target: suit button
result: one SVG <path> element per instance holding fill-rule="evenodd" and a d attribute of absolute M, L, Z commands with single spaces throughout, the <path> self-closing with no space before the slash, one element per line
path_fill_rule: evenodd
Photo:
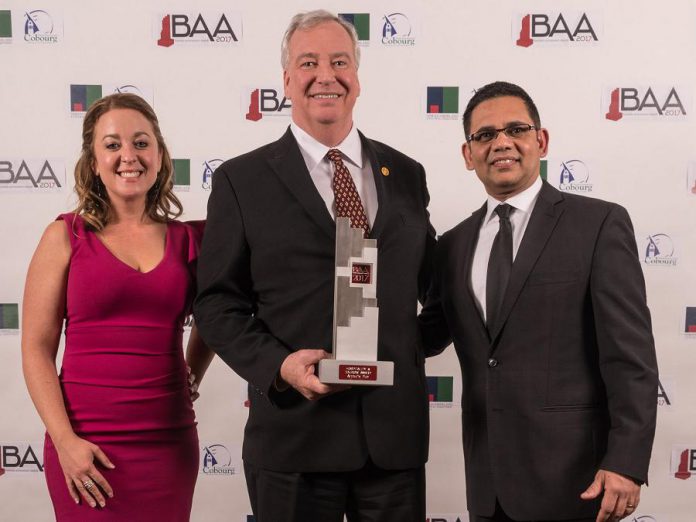
<path fill-rule="evenodd" d="M 498 360 L 494 358 L 490 358 L 488 361 L 488 366 L 491 368 L 493 368 L 497 366 L 498 364 Z"/>

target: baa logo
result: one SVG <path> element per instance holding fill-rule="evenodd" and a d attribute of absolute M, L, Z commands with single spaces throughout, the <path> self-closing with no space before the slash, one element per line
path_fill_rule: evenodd
<path fill-rule="evenodd" d="M 683 120 L 687 118 L 687 99 L 680 93 L 687 92 L 683 89 L 678 89 L 674 86 L 665 87 L 643 86 L 633 87 L 614 87 L 605 89 L 604 94 L 603 106 L 606 111 L 605 118 L 611 121 L 618 121 L 626 117 L 640 117 L 654 120 L 677 119 Z"/>
<path fill-rule="evenodd" d="M 242 114 L 246 110 L 245 119 L 251 121 L 256 122 L 262 119 L 266 116 L 291 116 L 291 102 L 282 94 L 284 89 L 277 87 L 255 88 L 250 88 L 244 89 L 242 96 Z"/>
<path fill-rule="evenodd" d="M 43 444 L 37 443 L 33 446 L 29 443 L 23 443 L 0 443 L 0 475 L 12 472 L 44 472 L 43 459 Z"/>
<path fill-rule="evenodd" d="M 33 43 L 46 43 L 48 44 L 57 43 L 59 38 L 59 27 L 54 23 L 53 19 L 49 13 L 43 10 L 33 10 L 25 13 L 24 17 L 25 21 L 24 26 L 24 40 Z"/>
<path fill-rule="evenodd" d="M 659 379 L 658 382 L 657 405 L 668 409 L 673 406 L 673 386 L 671 380 L 667 380 Z"/>
<path fill-rule="evenodd" d="M 10 10 L 0 10 L 0 44 L 7 44 L 12 43 L 12 19 Z"/>
<path fill-rule="evenodd" d="M 671 266 L 677 266 L 677 259 L 675 252 L 674 243 L 669 235 L 662 233 L 648 235 L 645 240 L 644 257 L 643 262 L 648 265 Z"/>
<path fill-rule="evenodd" d="M 383 45 L 396 46 L 415 46 L 415 41 L 412 26 L 407 16 L 402 13 L 394 13 L 383 16 L 382 41 Z"/>
<path fill-rule="evenodd" d="M 202 188 L 207 191 L 211 190 L 212 186 L 212 177 L 215 171 L 224 160 L 220 159 L 212 159 L 203 161 L 202 165 L 203 169 L 202 176 Z"/>
<path fill-rule="evenodd" d="M 35 192 L 60 192 L 65 182 L 65 167 L 62 160 L 54 158 L 0 158 L 0 191 Z"/>
<path fill-rule="evenodd" d="M 221 444 L 214 444 L 203 447 L 202 466 L 201 470 L 203 474 L 214 475 L 233 475 L 237 473 L 232 463 L 232 459 L 231 454 L 227 447 Z"/>
<path fill-rule="evenodd" d="M 226 45 L 238 43 L 242 36 L 242 21 L 240 15 L 228 13 L 204 13 L 187 12 L 189 13 L 165 14 L 156 17 L 156 33 L 159 37 L 156 45 L 163 47 L 170 47 L 179 42 L 215 45 Z"/>
<path fill-rule="evenodd" d="M 671 472 L 676 479 L 685 480 L 692 478 L 696 472 L 696 448 L 684 446 L 673 446 L 672 450 L 671 467 Z"/>
<path fill-rule="evenodd" d="M 594 44 L 599 41 L 597 26 L 592 20 L 597 20 L 596 16 L 589 17 L 586 12 L 578 13 L 568 13 L 549 12 L 545 13 L 538 13 L 518 14 L 513 19 L 513 39 L 518 47 L 529 47 L 537 43 L 548 43 L 572 45 L 581 45 Z"/>
<path fill-rule="evenodd" d="M 585 162 L 577 159 L 562 161 L 560 164 L 559 185 L 558 186 L 561 191 L 572 192 L 592 192 L 593 186 L 589 181 L 589 170 Z"/>

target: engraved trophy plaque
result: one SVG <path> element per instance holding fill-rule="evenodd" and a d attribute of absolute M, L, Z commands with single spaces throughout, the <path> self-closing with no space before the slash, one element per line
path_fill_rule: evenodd
<path fill-rule="evenodd" d="M 393 385 L 393 361 L 377 361 L 378 343 L 378 311 L 376 295 L 377 284 L 377 244 L 375 239 L 363 239 L 363 229 L 351 228 L 349 217 L 338 217 L 336 221 L 336 240 L 333 336 L 333 349 L 332 358 L 319 361 L 319 378 L 321 382 L 357 385 Z"/>

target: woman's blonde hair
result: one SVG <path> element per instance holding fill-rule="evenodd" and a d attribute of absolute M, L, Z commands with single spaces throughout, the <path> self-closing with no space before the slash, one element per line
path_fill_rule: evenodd
<path fill-rule="evenodd" d="M 142 114 L 152 125 L 157 143 L 162 155 L 161 169 L 157 174 L 157 180 L 148 192 L 145 212 L 148 217 L 157 222 L 164 222 L 179 217 L 183 211 L 181 203 L 173 192 L 173 167 L 170 155 L 163 138 L 155 112 L 145 100 L 135 94 L 127 93 L 116 93 L 102 98 L 95 102 L 86 113 L 83 123 L 81 155 L 75 167 L 75 188 L 78 198 L 78 205 L 74 212 L 81 216 L 89 226 L 97 230 L 102 230 L 113 217 L 113 211 L 104 184 L 94 171 L 95 157 L 94 151 L 95 127 L 100 117 L 114 109 L 132 109 Z"/>

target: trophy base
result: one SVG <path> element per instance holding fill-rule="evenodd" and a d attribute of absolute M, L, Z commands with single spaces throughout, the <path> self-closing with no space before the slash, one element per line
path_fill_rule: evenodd
<path fill-rule="evenodd" d="M 362 386 L 389 386 L 393 385 L 394 372 L 394 363 L 391 361 L 361 361 L 326 359 L 321 359 L 318 364 L 318 377 L 321 382 L 327 384 L 346 384 Z"/>

